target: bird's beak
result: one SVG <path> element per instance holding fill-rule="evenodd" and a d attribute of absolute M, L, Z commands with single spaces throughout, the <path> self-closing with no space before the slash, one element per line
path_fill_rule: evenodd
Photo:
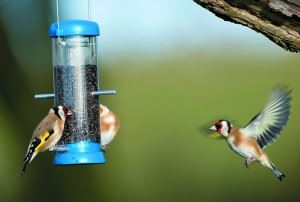
<path fill-rule="evenodd" d="M 68 116 L 72 116 L 73 114 L 73 112 L 69 109 L 68 108 L 67 115 Z"/>
<path fill-rule="evenodd" d="M 223 137 L 219 132 L 217 133 L 216 133 L 210 136 L 214 139 L 223 139 Z M 215 132 L 216 130 L 217 132 L 217 129 L 215 125 L 212 126 L 208 129 L 211 130 Z"/>
<path fill-rule="evenodd" d="M 214 125 L 210 127 L 209 130 L 217 131 L 217 129 L 215 125 Z"/>

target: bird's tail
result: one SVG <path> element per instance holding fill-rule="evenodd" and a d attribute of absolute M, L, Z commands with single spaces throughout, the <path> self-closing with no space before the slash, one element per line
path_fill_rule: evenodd
<path fill-rule="evenodd" d="M 30 161 L 24 161 L 24 163 L 21 175 L 24 176 L 27 166 L 29 162 Z"/>
<path fill-rule="evenodd" d="M 29 150 L 26 155 L 24 159 L 24 163 L 22 171 L 22 176 L 24 175 L 28 164 L 30 163 L 37 154 L 37 152 L 32 152 L 32 150 Z"/>
<path fill-rule="evenodd" d="M 271 168 L 273 172 L 281 182 L 283 179 L 283 178 L 287 177 L 280 171 L 279 171 L 277 167 L 271 162 L 270 161 Z"/>

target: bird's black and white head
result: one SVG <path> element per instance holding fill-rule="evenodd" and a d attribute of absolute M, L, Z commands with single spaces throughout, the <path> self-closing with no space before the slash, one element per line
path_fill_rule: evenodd
<path fill-rule="evenodd" d="M 65 120 L 67 117 L 72 115 L 72 114 L 71 110 L 66 107 L 62 106 L 63 105 L 60 105 L 56 106 L 50 109 L 49 113 L 54 113 L 56 116 L 64 121 L 65 121 Z"/>
<path fill-rule="evenodd" d="M 214 125 L 209 128 L 209 129 L 217 132 L 222 135 L 222 136 L 226 138 L 230 133 L 233 126 L 229 121 L 225 120 L 220 120 L 218 121 L 214 124 Z"/>

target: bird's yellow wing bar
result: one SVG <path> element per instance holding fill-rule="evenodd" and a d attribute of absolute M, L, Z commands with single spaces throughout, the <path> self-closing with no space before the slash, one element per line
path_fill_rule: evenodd
<path fill-rule="evenodd" d="M 47 130 L 42 137 L 41 140 L 40 144 L 36 147 L 35 151 L 36 151 L 45 143 L 48 138 L 49 138 L 50 134 Z"/>

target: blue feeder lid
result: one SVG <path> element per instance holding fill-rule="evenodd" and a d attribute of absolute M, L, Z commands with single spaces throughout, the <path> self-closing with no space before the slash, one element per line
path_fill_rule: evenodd
<path fill-rule="evenodd" d="M 60 30 L 58 30 L 58 26 L 57 22 L 51 24 L 49 30 L 49 36 L 51 37 L 64 36 L 99 36 L 99 32 L 100 33 L 98 24 L 95 22 L 90 21 L 86 20 L 65 20 L 63 21 L 59 21 L 59 26 Z"/>

